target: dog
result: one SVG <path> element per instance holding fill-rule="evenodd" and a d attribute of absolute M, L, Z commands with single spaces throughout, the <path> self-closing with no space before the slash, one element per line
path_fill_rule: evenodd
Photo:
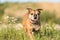
<path fill-rule="evenodd" d="M 28 12 L 27 15 L 26 13 L 23 19 L 23 27 L 25 31 L 29 36 L 31 39 L 32 40 L 34 40 L 33 33 L 32 32 L 36 33 L 37 32 L 40 30 L 40 25 L 41 27 L 40 20 L 40 14 L 42 9 L 37 9 L 35 10 L 31 8 L 27 8 Z"/>

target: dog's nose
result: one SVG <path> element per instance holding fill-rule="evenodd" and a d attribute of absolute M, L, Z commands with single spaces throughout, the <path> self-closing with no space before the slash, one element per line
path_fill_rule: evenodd
<path fill-rule="evenodd" d="M 37 19 L 37 17 L 34 17 L 34 19 Z"/>
<path fill-rule="evenodd" d="M 37 19 L 37 15 L 35 13 L 34 18 L 35 19 Z"/>

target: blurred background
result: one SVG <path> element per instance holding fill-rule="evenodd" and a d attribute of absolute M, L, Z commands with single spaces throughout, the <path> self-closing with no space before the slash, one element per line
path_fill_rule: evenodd
<path fill-rule="evenodd" d="M 40 17 L 41 21 L 40 19 L 41 23 L 41 27 L 40 32 L 38 37 L 36 37 L 36 40 L 60 40 L 60 0 L 0 0 L 0 39 L 3 40 L 21 40 L 19 39 L 23 40 L 27 40 L 30 39 L 26 37 L 25 33 L 21 30 L 19 30 L 23 27 L 22 24 L 21 25 L 23 18 L 22 20 L 23 16 L 27 13 L 26 7 L 27 8 L 37 9 L 40 8 L 44 10 L 42 11 L 40 16 L 42 17 Z M 20 31 L 15 31 L 18 30 Z"/>
<path fill-rule="evenodd" d="M 3 21 L 5 17 L 6 20 L 6 17 L 11 16 L 16 17 L 14 18 L 18 18 L 18 20 L 24 16 L 24 14 L 28 13 L 27 12 L 26 8 L 30 7 L 31 8 L 35 9 L 40 8 L 42 8 L 44 13 L 47 12 L 54 14 L 56 17 L 56 18 L 60 18 L 60 0 L 0 0 L 0 17 L 1 15 L 0 20 L 3 15 Z"/>

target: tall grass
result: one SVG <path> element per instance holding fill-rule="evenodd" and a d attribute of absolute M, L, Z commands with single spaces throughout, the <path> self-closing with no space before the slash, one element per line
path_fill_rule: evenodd
<path fill-rule="evenodd" d="M 23 31 L 23 29 L 17 30 L 13 28 L 13 25 L 12 24 L 8 25 L 8 27 L 7 28 L 3 28 L 0 30 L 0 40 L 28 40 L 29 39 L 29 37 L 27 37 L 26 33 Z M 28 39 L 27 38 L 28 38 Z"/>
<path fill-rule="evenodd" d="M 49 23 L 47 22 L 53 23 L 60 24 L 60 18 L 57 18 L 56 15 L 55 11 L 51 12 L 47 11 L 43 11 L 40 16 L 41 16 L 40 19 L 41 23 Z"/>
<path fill-rule="evenodd" d="M 57 23 L 58 21 L 55 21 L 56 20 L 55 14 L 52 14 L 50 12 L 46 11 L 41 13 L 41 22 L 42 24 L 41 24 L 41 27 L 39 33 L 33 36 L 35 37 L 35 40 L 60 40 L 60 30 L 57 29 L 57 30 L 54 29 L 54 27 L 55 26 L 54 23 Z M 8 22 L 9 24 L 7 24 L 7 28 L 3 28 L 0 30 L 0 40 L 30 40 L 30 39 L 24 31 L 23 29 L 18 30 L 14 29 L 14 27 L 13 27 L 14 25 L 13 24 L 14 24 L 14 21 L 15 23 L 18 23 L 16 22 L 17 20 L 16 21 L 14 17 L 8 17 Z M 13 20 L 13 21 L 12 21 Z M 19 20 L 20 21 L 20 20 Z M 22 20 L 21 20 L 22 21 Z M 60 20 L 59 20 L 60 21 Z M 58 24 L 59 24 L 59 23 Z M 0 25 L 1 26 L 1 25 Z"/>
<path fill-rule="evenodd" d="M 44 11 L 41 13 L 41 21 L 44 22 L 54 21 L 56 18 L 55 13 L 54 12 Z"/>
<path fill-rule="evenodd" d="M 55 16 L 55 12 L 43 11 L 40 16 L 41 16 L 41 20 L 40 21 L 41 21 L 41 27 L 40 30 L 38 34 L 34 35 L 35 38 L 35 40 L 60 40 L 60 30 L 57 29 L 57 30 L 54 29 L 55 24 L 60 24 L 60 18 L 58 19 L 56 18 L 56 16 Z M 15 26 L 13 24 L 16 24 L 20 22 L 22 22 L 22 18 L 15 18 L 13 16 L 9 16 L 5 18 L 8 18 L 6 20 L 9 20 L 7 21 L 7 28 L 0 28 L 0 40 L 30 40 L 30 39 L 24 31 L 23 29 L 17 30 L 13 26 Z M 0 24 L 0 27 L 2 27 L 2 24 L 4 24 L 4 22 L 3 21 L 5 21 L 5 19 L 2 21 L 3 23 Z M 4 9 L 3 10 L 0 10 L 0 13 L 3 14 L 4 11 Z M 9 7 L 8 4 L 4 5 L 5 8 Z M 35 4 L 34 6 L 32 5 L 32 7 L 36 6 Z M 18 9 L 23 7 L 20 7 Z M 24 7 L 24 5 L 23 6 Z M 0 16 L 2 18 L 2 17 Z M 27 5 L 27 4 L 26 5 Z M 29 4 L 28 4 L 29 5 Z M 36 7 L 35 7 L 36 8 Z M 24 9 L 24 8 L 23 8 Z M 5 24 L 6 24 L 6 23 Z"/>
<path fill-rule="evenodd" d="M 4 4 L 0 4 L 0 20 L 1 20 L 4 13 Z"/>
<path fill-rule="evenodd" d="M 9 24 L 7 28 L 2 28 L 0 31 L 0 40 L 30 40 L 30 39 L 24 31 L 23 29 L 18 30 L 14 29 L 12 24 L 10 24 L 10 26 Z M 34 35 L 35 39 L 38 40 L 60 40 L 60 30 L 55 30 L 52 25 L 48 24 L 49 25 L 44 24 L 44 26 L 43 24 L 38 34 Z M 52 26 L 52 27 L 51 28 L 51 26 Z"/>

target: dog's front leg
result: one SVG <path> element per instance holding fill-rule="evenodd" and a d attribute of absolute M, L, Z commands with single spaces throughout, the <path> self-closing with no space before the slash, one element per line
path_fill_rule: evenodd
<path fill-rule="evenodd" d="M 27 32 L 29 37 L 30 37 L 31 40 L 34 40 L 33 35 L 31 31 L 29 31 Z"/>
<path fill-rule="evenodd" d="M 38 25 L 36 29 L 35 28 L 36 31 L 40 30 L 40 26 Z"/>

